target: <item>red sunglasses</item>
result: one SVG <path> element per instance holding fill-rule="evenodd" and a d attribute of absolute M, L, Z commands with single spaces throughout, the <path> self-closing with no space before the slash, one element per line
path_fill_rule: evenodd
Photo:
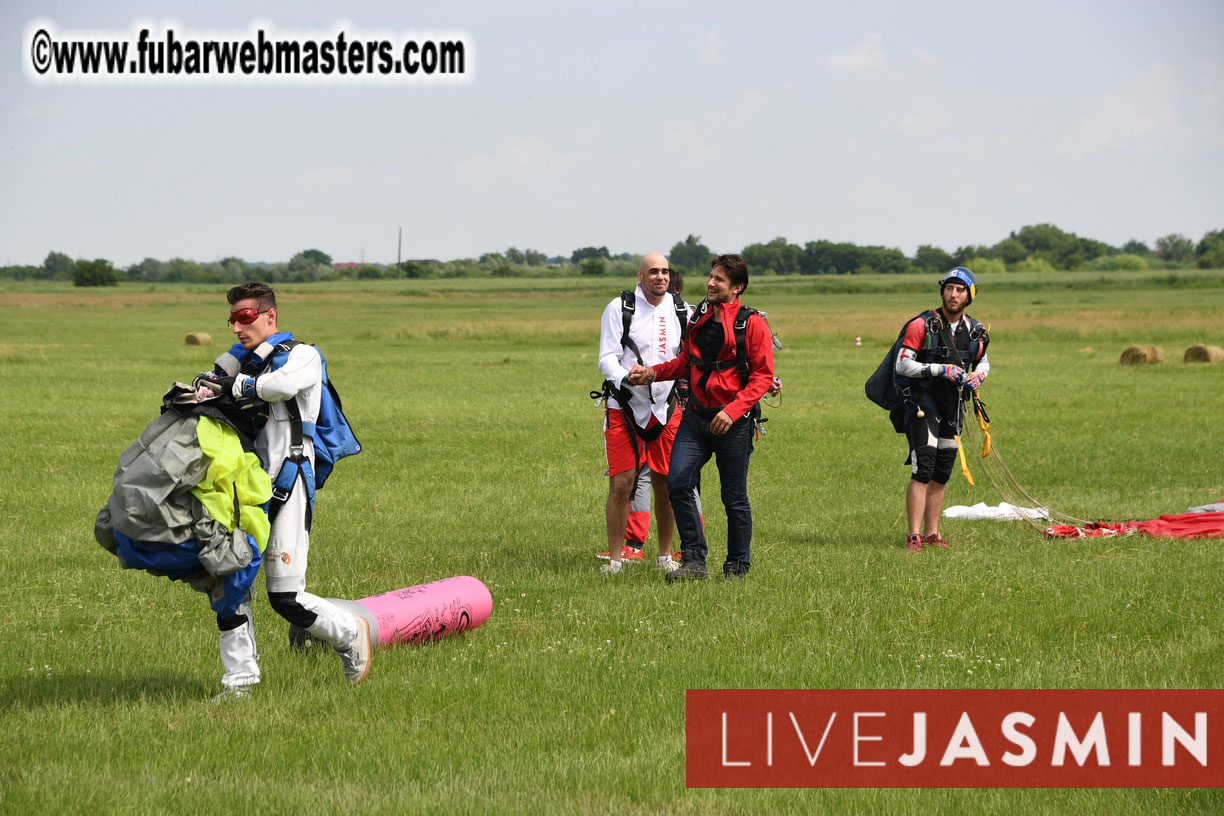
<path fill-rule="evenodd" d="M 228 322 L 231 326 L 236 323 L 244 325 L 252 324 L 259 316 L 271 310 L 258 310 L 254 308 L 245 308 L 231 313 Z"/>

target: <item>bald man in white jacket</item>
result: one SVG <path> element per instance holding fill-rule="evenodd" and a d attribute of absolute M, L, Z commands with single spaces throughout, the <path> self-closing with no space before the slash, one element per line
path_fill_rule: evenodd
<path fill-rule="evenodd" d="M 621 297 L 613 298 L 602 315 L 598 363 L 599 373 L 616 386 L 621 398 L 609 397 L 606 408 L 604 431 L 610 489 L 605 510 L 610 561 L 601 568 L 604 573 L 615 574 L 622 570 L 622 541 L 628 517 L 630 495 L 641 467 L 650 467 L 659 543 L 659 565 L 669 568 L 675 566 L 671 556 L 674 522 L 666 481 L 669 465 L 671 445 L 682 414 L 671 397 L 672 383 L 630 387 L 627 382 L 628 370 L 637 364 L 654 365 L 673 359 L 681 348 L 682 326 L 669 291 L 670 270 L 666 257 L 654 252 L 644 255 L 638 270 L 629 335 L 633 347 L 623 344 L 624 318 Z M 629 394 L 628 405 L 621 405 L 624 394 Z"/>

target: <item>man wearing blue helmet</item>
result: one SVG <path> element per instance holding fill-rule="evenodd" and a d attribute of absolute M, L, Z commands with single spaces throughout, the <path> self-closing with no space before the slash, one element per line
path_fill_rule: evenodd
<path fill-rule="evenodd" d="M 908 436 L 911 475 L 906 494 L 908 528 L 907 551 L 921 552 L 923 545 L 947 547 L 938 529 L 946 485 L 956 460 L 963 413 L 962 393 L 977 391 L 990 369 L 986 353 L 989 337 L 983 325 L 963 312 L 976 296 L 977 279 L 967 267 L 954 267 L 939 280 L 942 304 L 938 309 L 926 311 L 907 322 L 895 362 L 894 381 L 906 401 L 891 413 L 895 428 Z"/>

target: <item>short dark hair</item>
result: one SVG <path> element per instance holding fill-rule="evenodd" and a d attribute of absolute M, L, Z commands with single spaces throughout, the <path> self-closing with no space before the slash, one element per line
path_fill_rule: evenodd
<path fill-rule="evenodd" d="M 746 262 L 743 257 L 737 254 L 724 254 L 718 256 L 711 261 L 711 270 L 719 266 L 723 267 L 732 286 L 742 285 L 741 294 L 748 288 L 749 276 Z"/>
<path fill-rule="evenodd" d="M 228 303 L 232 305 L 242 300 L 251 299 L 257 300 L 260 309 L 266 310 L 276 308 L 276 298 L 274 290 L 266 283 L 253 281 L 249 281 L 232 288 L 227 291 L 226 295 Z"/>
<path fill-rule="evenodd" d="M 683 274 L 677 267 L 672 267 L 669 272 L 669 283 L 668 292 L 677 295 L 683 295 Z"/>

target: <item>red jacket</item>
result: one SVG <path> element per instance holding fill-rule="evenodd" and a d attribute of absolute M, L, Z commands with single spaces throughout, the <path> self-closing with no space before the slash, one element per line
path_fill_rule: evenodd
<path fill-rule="evenodd" d="M 668 381 L 686 377 L 690 380 L 692 398 L 707 409 L 721 406 L 733 422 L 739 419 L 761 400 L 771 386 L 774 374 L 772 340 L 765 320 L 758 314 L 751 314 L 746 325 L 745 337 L 750 377 L 746 386 L 742 387 L 738 373 L 734 366 L 723 370 L 710 372 L 705 387 L 700 386 L 705 374 L 697 369 L 695 363 L 699 356 L 695 343 L 697 333 L 704 324 L 713 318 L 715 308 L 721 307 L 721 321 L 725 340 L 717 360 L 736 360 L 736 351 L 733 325 L 740 303 L 738 298 L 727 304 L 713 304 L 689 329 L 687 338 L 678 356 L 671 361 L 652 367 L 657 381 Z"/>

